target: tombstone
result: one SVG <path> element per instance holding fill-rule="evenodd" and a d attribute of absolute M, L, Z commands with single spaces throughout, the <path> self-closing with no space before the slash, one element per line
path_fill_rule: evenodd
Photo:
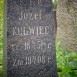
<path fill-rule="evenodd" d="M 6 45 L 7 53 L 6 51 L 7 57 L 6 56 L 7 65 L 5 62 L 6 73 L 6 77 L 57 77 L 56 57 L 56 55 L 55 50 L 56 52 L 55 45 L 55 35 L 56 17 L 56 13 L 57 12 L 53 11 L 52 4 L 52 0 L 7 0 L 6 4 L 7 12 L 7 20 L 6 25 L 7 23 L 7 29 L 6 33 L 7 39 Z"/>

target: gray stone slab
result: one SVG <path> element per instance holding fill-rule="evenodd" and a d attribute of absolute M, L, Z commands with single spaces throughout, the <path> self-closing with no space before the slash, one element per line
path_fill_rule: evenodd
<path fill-rule="evenodd" d="M 56 59 L 56 55 L 55 50 L 56 52 L 55 45 L 55 33 L 56 19 L 55 21 L 56 16 L 55 13 L 52 8 L 52 1 L 50 0 L 7 0 L 7 77 L 57 77 Z"/>

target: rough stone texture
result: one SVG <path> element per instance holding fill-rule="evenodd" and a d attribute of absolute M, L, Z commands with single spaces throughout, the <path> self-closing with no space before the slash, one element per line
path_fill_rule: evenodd
<path fill-rule="evenodd" d="M 7 0 L 7 7 L 8 5 L 7 12 L 7 77 L 57 77 L 56 57 L 55 48 L 55 31 L 56 19 L 55 21 L 56 16 L 55 12 L 52 9 L 51 4 L 51 0 Z M 41 19 L 39 12 L 42 11 L 41 14 Z M 21 14 L 23 18 L 20 21 L 21 16 Z M 37 1 L 42 1 L 38 3 Z M 30 5 L 30 1 L 32 1 L 31 3 Z M 23 14 L 21 12 L 22 10 Z"/>
<path fill-rule="evenodd" d="M 70 49 L 72 51 L 77 51 L 77 0 L 58 0 L 57 15 L 57 22 L 58 26 L 57 31 L 57 37 L 61 43 L 61 46 L 64 48 Z"/>

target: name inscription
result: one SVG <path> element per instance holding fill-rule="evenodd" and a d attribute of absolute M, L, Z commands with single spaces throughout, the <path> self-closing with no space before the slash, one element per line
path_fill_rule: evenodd
<path fill-rule="evenodd" d="M 17 26 L 13 27 L 13 36 L 16 35 L 24 36 L 23 35 L 25 36 L 28 35 L 39 35 L 46 34 L 44 35 L 49 34 L 49 27 L 47 26 L 31 26 L 31 27 L 27 25 L 27 27 L 25 26 L 21 27 L 23 26 L 19 27 L 15 27 Z"/>
<path fill-rule="evenodd" d="M 42 18 L 42 10 L 39 10 L 41 11 L 35 13 L 24 11 L 26 12 L 21 11 L 20 14 L 19 20 L 24 20 L 22 19 L 27 20 L 41 20 Z"/>

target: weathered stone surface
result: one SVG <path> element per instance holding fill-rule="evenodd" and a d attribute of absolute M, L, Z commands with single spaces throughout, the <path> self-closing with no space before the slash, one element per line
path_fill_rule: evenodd
<path fill-rule="evenodd" d="M 55 19 L 55 13 L 52 9 L 51 2 L 51 0 L 7 0 L 7 7 L 8 5 L 7 12 L 7 77 L 57 77 L 56 59 L 55 50 L 55 24 L 56 26 Z"/>
<path fill-rule="evenodd" d="M 77 51 L 77 0 L 58 0 L 57 16 L 57 21 L 58 25 L 57 32 L 57 37 L 61 43 L 61 45 L 63 48 L 67 48 L 72 51 Z"/>

